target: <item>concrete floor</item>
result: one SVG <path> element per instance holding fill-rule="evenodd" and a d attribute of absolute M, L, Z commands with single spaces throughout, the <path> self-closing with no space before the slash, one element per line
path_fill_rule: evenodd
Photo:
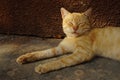
<path fill-rule="evenodd" d="M 0 35 L 0 80 L 120 80 L 120 62 L 109 59 L 101 58 L 97 58 L 90 62 L 85 63 L 71 67 L 62 69 L 57 71 L 51 72 L 44 74 L 40 75 L 34 72 L 34 67 L 41 63 L 43 63 L 49 60 L 53 60 L 52 59 L 42 60 L 44 61 L 39 61 L 32 63 L 21 65 L 17 64 L 15 61 L 17 57 L 27 52 L 35 51 L 37 50 L 41 50 L 53 47 L 57 45 L 61 40 L 62 39 L 43 39 L 36 37 L 15 36 L 12 36 Z M 55 57 L 54 59 L 56 59 Z"/>

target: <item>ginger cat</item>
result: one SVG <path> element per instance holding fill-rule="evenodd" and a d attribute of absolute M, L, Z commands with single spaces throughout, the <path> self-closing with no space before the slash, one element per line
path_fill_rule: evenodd
<path fill-rule="evenodd" d="M 71 13 L 65 9 L 63 8 L 61 8 L 61 13 L 63 21 L 63 30 L 66 35 L 66 37 L 62 40 L 58 46 L 53 48 L 41 51 L 38 51 L 30 53 L 25 54 L 19 57 L 18 57 L 16 61 L 21 64 L 24 63 L 31 62 L 33 61 L 42 59 L 47 58 L 64 54 L 67 54 L 68 52 L 72 52 L 72 54 L 65 56 L 62 57 L 54 61 L 50 61 L 46 63 L 38 65 L 35 69 L 35 71 L 41 74 L 41 73 L 45 73 L 51 71 L 60 69 L 66 67 L 71 66 L 82 63 L 86 61 L 88 61 L 92 60 L 95 56 L 101 56 L 111 58 L 120 61 L 120 28 L 118 27 L 111 27 L 99 28 L 91 29 L 91 26 L 89 20 L 89 16 L 91 12 L 91 9 L 89 9 L 83 13 Z"/>

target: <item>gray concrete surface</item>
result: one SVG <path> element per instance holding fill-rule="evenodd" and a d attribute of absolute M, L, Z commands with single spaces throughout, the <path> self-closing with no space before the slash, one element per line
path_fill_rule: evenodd
<path fill-rule="evenodd" d="M 120 62 L 109 59 L 101 58 L 96 58 L 90 62 L 85 63 L 71 67 L 62 69 L 57 71 L 51 72 L 44 74 L 40 75 L 34 72 L 34 67 L 40 64 L 41 63 L 47 62 L 49 60 L 53 60 L 51 59 L 50 59 L 39 61 L 32 63 L 21 65 L 17 64 L 15 61 L 17 57 L 21 55 L 27 53 L 25 52 L 30 52 L 38 50 L 41 50 L 53 47 L 57 45 L 61 40 L 62 39 L 42 39 L 38 37 L 17 36 L 14 36 L 0 35 L 0 80 L 120 80 Z M 52 58 L 55 59 L 57 58 Z"/>

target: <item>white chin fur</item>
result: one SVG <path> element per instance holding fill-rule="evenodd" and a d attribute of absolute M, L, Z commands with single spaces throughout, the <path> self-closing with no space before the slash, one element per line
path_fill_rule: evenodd
<path fill-rule="evenodd" d="M 68 38 L 69 37 L 78 37 L 80 35 L 76 34 L 66 34 Z"/>

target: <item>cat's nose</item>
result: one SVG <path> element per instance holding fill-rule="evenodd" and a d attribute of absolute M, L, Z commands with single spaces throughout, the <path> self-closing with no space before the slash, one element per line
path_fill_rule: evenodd
<path fill-rule="evenodd" d="M 75 31 L 79 30 L 78 29 L 78 26 L 74 26 L 73 29 Z"/>

